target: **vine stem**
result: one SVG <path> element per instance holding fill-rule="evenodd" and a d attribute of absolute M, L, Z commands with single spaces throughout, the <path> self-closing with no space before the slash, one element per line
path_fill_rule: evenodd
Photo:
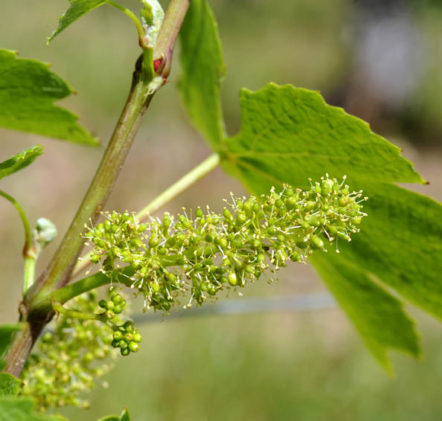
<path fill-rule="evenodd" d="M 205 176 L 216 168 L 220 162 L 220 156 L 216 153 L 214 153 L 182 177 L 158 196 L 144 208 L 135 215 L 139 221 L 146 221 L 150 215 L 155 212 Z M 79 259 L 73 271 L 72 276 L 76 275 L 85 269 L 91 264 L 89 259 L 91 252 L 89 253 Z"/>
<path fill-rule="evenodd" d="M 46 270 L 28 291 L 20 308 L 20 319 L 26 322 L 26 327 L 16 335 L 5 358 L 6 364 L 4 371 L 19 377 L 26 360 L 33 346 L 45 325 L 50 321 L 54 314 L 51 309 L 43 315 L 32 311 L 33 302 L 63 287 L 69 282 L 73 268 L 85 241 L 81 236 L 86 224 L 94 223 L 101 211 L 111 191 L 127 155 L 143 116 L 153 96 L 150 90 L 150 81 L 144 76 L 150 73 L 143 71 L 143 55 L 137 62 L 132 85 L 128 99 L 101 162 L 86 194 L 77 212 L 53 259 Z M 170 69 L 170 63 L 175 42 L 186 13 L 190 4 L 190 0 L 171 0 L 154 49 L 154 57 L 160 57 L 166 60 L 167 66 L 162 66 L 160 76 L 166 78 Z"/>
<path fill-rule="evenodd" d="M 33 241 L 32 232 L 29 221 L 24 210 L 17 200 L 5 192 L 0 189 L 0 195 L 10 202 L 17 210 L 21 220 L 25 233 L 25 241 L 23 249 L 24 266 L 23 283 L 23 296 L 30 287 L 31 287 L 34 282 L 35 274 L 35 267 L 37 256 L 36 248 Z"/>
<path fill-rule="evenodd" d="M 142 117 L 152 98 L 153 94 L 148 94 L 148 87 L 150 80 L 143 79 L 142 60 L 138 60 L 131 91 L 118 123 L 95 175 L 83 200 L 66 234 L 46 272 L 42 275 L 29 295 L 25 297 L 25 303 L 29 302 L 39 294 L 45 294 L 49 291 L 55 290 L 67 283 L 76 260 L 81 250 L 84 241 L 81 235 L 86 225 L 94 224 L 100 213 L 111 191 L 132 144 L 136 133 L 141 122 Z"/>

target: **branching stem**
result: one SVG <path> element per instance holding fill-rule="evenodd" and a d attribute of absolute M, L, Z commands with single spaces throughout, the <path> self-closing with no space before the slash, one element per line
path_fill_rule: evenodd
<path fill-rule="evenodd" d="M 37 282 L 38 293 L 31 290 L 31 296 L 26 298 L 28 303 L 36 294 L 44 294 L 64 286 L 69 280 L 70 275 L 84 242 L 81 234 L 86 226 L 94 223 L 102 210 L 105 202 L 111 191 L 131 146 L 141 121 L 142 117 L 150 102 L 153 94 L 148 95 L 148 87 L 150 80 L 143 80 L 142 60 L 139 60 L 134 75 L 134 80 L 130 94 L 122 114 L 96 173 L 71 225 L 47 270 Z"/>

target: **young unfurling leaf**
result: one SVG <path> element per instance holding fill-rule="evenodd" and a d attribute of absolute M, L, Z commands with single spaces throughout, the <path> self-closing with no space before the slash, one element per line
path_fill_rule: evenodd
<path fill-rule="evenodd" d="M 37 145 L 32 147 L 17 154 L 11 158 L 7 160 L 0 163 L 0 179 L 10 175 L 26 167 L 32 163 L 37 157 L 43 153 L 43 148 L 41 145 Z"/>

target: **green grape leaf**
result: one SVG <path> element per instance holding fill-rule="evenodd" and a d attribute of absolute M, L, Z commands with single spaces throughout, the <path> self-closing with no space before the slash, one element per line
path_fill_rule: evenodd
<path fill-rule="evenodd" d="M 100 419 L 99 421 L 130 421 L 130 416 L 127 410 L 125 409 L 120 416 L 108 416 Z"/>
<path fill-rule="evenodd" d="M 0 127 L 15 130 L 33 133 L 87 145 L 98 145 L 98 140 L 77 123 L 77 116 L 63 108 L 56 106 L 54 102 L 62 99 L 73 93 L 67 83 L 49 69 L 49 65 L 36 60 L 18 58 L 16 52 L 8 50 L 0 49 Z"/>
<path fill-rule="evenodd" d="M 0 163 L 0 179 L 10 175 L 26 167 L 32 163 L 37 157 L 43 153 L 43 148 L 40 144 L 32 147 L 17 154 L 11 158 L 7 160 Z"/>
<path fill-rule="evenodd" d="M 225 70 L 220 40 L 218 33 L 217 24 L 212 12 L 206 0 L 192 0 L 187 14 L 180 32 L 181 48 L 181 60 L 182 72 L 179 84 L 183 102 L 195 127 L 202 132 L 212 147 L 217 150 L 224 141 L 225 133 L 220 97 L 220 86 Z"/>
<path fill-rule="evenodd" d="M 372 132 L 366 122 L 345 113 L 342 109 L 327 105 L 319 93 L 290 86 L 268 85 L 257 93 L 242 89 L 240 97 L 242 120 L 241 132 L 230 138 L 221 138 L 222 131 L 217 131 L 212 127 L 223 127 L 221 110 L 213 114 L 205 112 L 208 103 L 219 105 L 219 74 L 205 62 L 205 57 L 221 57 L 221 53 L 202 37 L 192 36 L 189 23 L 188 33 L 183 32 L 183 66 L 182 87 L 185 105 L 191 119 L 204 135 L 214 150 L 220 153 L 224 169 L 243 182 L 250 191 L 258 194 L 266 192 L 272 186 L 280 186 L 285 183 L 300 187 L 307 187 L 309 177 L 317 179 L 327 173 L 332 177 L 340 178 L 346 175 L 351 189 L 362 189 L 369 199 L 364 208 L 368 214 L 359 233 L 351 244 L 339 244 L 340 254 L 331 251 L 327 256 L 313 256 L 312 261 L 358 330 L 374 355 L 386 369 L 390 369 L 387 351 L 391 349 L 401 350 L 417 356 L 419 352 L 418 340 L 413 325 L 403 309 L 402 300 L 406 299 L 437 317 L 442 319 L 442 285 L 439 279 L 441 268 L 442 207 L 435 201 L 399 187 L 395 183 L 424 183 L 423 179 L 414 169 L 412 164 L 401 156 L 399 148 Z M 196 27 L 200 9 L 208 7 L 205 0 L 195 2 L 192 27 Z M 211 19 L 206 19 L 202 27 L 210 26 L 216 28 Z M 201 76 L 210 74 L 211 85 Z M 201 70 L 201 74 L 195 78 L 195 72 Z"/>
<path fill-rule="evenodd" d="M 48 38 L 48 42 L 52 41 L 56 36 L 74 22 L 84 15 L 99 7 L 108 2 L 108 0 L 69 0 L 70 6 L 68 9 L 59 19 L 58 27 L 56 29 Z"/>
<path fill-rule="evenodd" d="M 409 161 L 401 157 L 399 148 L 372 132 L 366 122 L 348 114 L 341 108 L 329 106 L 318 92 L 294 87 L 290 85 L 281 86 L 271 83 L 256 93 L 243 89 L 240 95 L 242 126 L 240 133 L 227 140 L 228 159 L 239 173 L 244 175 L 244 181 L 253 189 L 268 185 L 290 182 L 295 185 L 308 185 L 307 177 L 318 178 L 328 171 L 337 178 L 347 175 L 352 188 L 372 183 L 415 182 L 420 183 L 424 181 Z M 251 171 L 255 173 L 253 177 L 246 175 Z"/>
<path fill-rule="evenodd" d="M 5 364 L 2 358 L 3 358 L 11 343 L 14 335 L 17 331 L 21 329 L 21 325 L 1 325 L 0 328 L 0 370 L 3 368 Z"/>
<path fill-rule="evenodd" d="M 9 395 L 16 396 L 19 392 L 21 388 L 21 381 L 17 378 L 8 373 L 0 373 L 0 397 Z"/>
<path fill-rule="evenodd" d="M 34 408 L 35 404 L 34 400 L 30 398 L 24 398 L 8 396 L 4 397 L 0 397 L 0 421 L 61 421 L 66 420 L 65 418 L 60 416 L 46 415 L 35 412 Z"/>
<path fill-rule="evenodd" d="M 417 338 L 412 321 L 404 312 L 402 302 L 394 297 L 383 288 L 375 283 L 368 277 L 366 272 L 350 261 L 336 258 L 337 254 L 331 253 L 327 255 L 319 253 L 311 258 L 320 275 L 337 300 L 340 306 L 346 313 L 361 335 L 367 346 L 380 363 L 389 373 L 393 372 L 387 352 L 387 348 L 403 351 L 417 357 L 420 353 Z"/>
<path fill-rule="evenodd" d="M 346 113 L 340 108 L 329 106 L 317 92 L 293 87 L 270 84 L 258 92 L 241 91 L 242 129 L 237 135 L 226 140 L 224 166 L 227 171 L 241 180 L 254 193 L 266 192 L 271 185 L 280 186 L 285 183 L 304 188 L 308 183 L 308 177 L 317 178 L 326 173 L 338 179 L 346 175 L 351 189 L 362 189 L 369 199 L 363 207 L 368 216 L 364 220 L 361 232 L 355 236 L 351 244 L 339 244 L 340 255 L 332 251 L 326 256 L 314 257 L 312 261 L 355 325 L 377 359 L 388 369 L 388 358 L 385 351 L 390 348 L 399 349 L 414 355 L 418 355 L 418 339 L 410 322 L 392 291 L 437 317 L 442 319 L 442 285 L 440 281 L 442 245 L 442 206 L 433 200 L 396 186 L 398 182 L 417 183 L 424 182 L 411 163 L 402 157 L 398 148 L 371 131 L 367 123 Z M 382 285 L 382 289 L 375 284 L 374 279 Z"/>

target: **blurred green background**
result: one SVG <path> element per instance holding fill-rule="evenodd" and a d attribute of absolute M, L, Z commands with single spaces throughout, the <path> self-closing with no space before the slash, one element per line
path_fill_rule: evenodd
<path fill-rule="evenodd" d="M 136 355 L 120 360 L 116 369 L 107 377 L 109 388 L 96 387 L 90 411 L 66 410 L 72 420 L 92 420 L 109 413 L 118 413 L 128 405 L 134 420 L 436 420 L 442 418 L 442 326 L 412 308 L 423 334 L 424 360 L 418 361 L 393 354 L 397 376 L 392 379 L 385 374 L 367 352 L 353 328 L 338 308 L 304 313 L 287 312 L 163 321 L 143 327 L 143 349 Z M 212 0 L 218 20 L 228 72 L 223 85 L 223 102 L 229 134 L 240 129 L 238 90 L 242 87 L 258 89 L 270 81 L 320 90 L 328 100 L 368 120 L 374 129 L 401 147 L 431 185 L 418 188 L 435 199 L 442 199 L 442 8 L 439 1 L 268 0 Z M 62 102 L 81 116 L 81 122 L 106 143 L 126 97 L 134 61 L 138 54 L 135 31 L 128 19 L 113 8 L 101 7 L 71 27 L 48 47 L 45 42 L 68 3 L 62 0 L 1 1 L 0 15 L 0 47 L 18 50 L 21 56 L 45 60 L 76 89 L 79 94 Z M 107 208 L 137 211 L 211 152 L 185 118 L 176 88 L 179 65 L 176 59 L 170 82 L 155 98 Z M 2 181 L 4 189 L 19 198 L 33 221 L 42 215 L 53 220 L 63 233 L 70 221 L 94 171 L 103 149 L 91 149 L 31 135 L 0 130 L 0 161 L 38 141 L 46 146 L 45 154 L 21 174 Z M 0 322 L 14 322 L 20 295 L 22 233 L 18 218 L 8 204 L 0 201 L 0 261 L 2 272 L 0 287 Z M 167 206 L 173 212 L 184 206 L 209 205 L 216 209 L 230 192 L 243 193 L 241 185 L 217 170 Z M 281 273 L 277 285 L 257 284 L 245 292 L 248 297 L 304 294 L 324 291 L 321 281 L 309 267 L 294 265 Z M 47 250 L 38 265 L 41 270 L 55 249 L 56 243 Z M 135 0 L 120 1 L 136 10 L 140 4 Z M 389 44 L 386 28 L 398 28 Z"/>

